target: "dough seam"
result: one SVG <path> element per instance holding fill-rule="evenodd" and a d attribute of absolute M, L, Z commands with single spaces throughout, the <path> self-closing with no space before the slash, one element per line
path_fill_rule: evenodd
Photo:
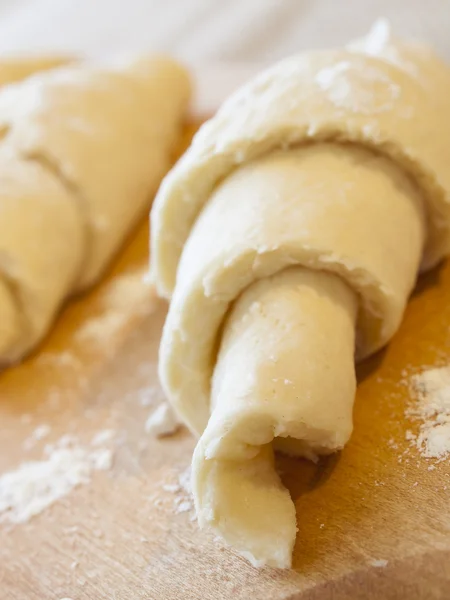
<path fill-rule="evenodd" d="M 26 154 L 20 152 L 19 157 L 23 160 L 28 160 L 36 163 L 63 187 L 76 206 L 83 222 L 84 236 L 83 248 L 84 248 L 83 256 L 80 262 L 80 268 L 72 284 L 76 286 L 90 253 L 92 244 L 92 236 L 88 221 L 86 208 L 87 202 L 77 185 L 64 175 L 63 171 L 59 168 L 58 163 L 42 152 L 38 152 Z M 75 288 L 73 294 L 69 294 L 69 297 L 82 291 Z"/>
<path fill-rule="evenodd" d="M 436 180 L 431 171 L 420 162 L 386 137 L 383 141 L 374 141 L 361 135 L 361 131 L 344 131 L 338 128 L 331 132 L 327 126 L 327 132 L 322 133 L 315 130 L 311 133 L 300 129 L 295 131 L 290 127 L 285 130 L 277 130 L 274 141 L 269 137 L 264 138 L 264 149 L 260 151 L 252 147 L 252 154 L 243 160 L 231 150 L 226 153 L 217 155 L 216 162 L 220 159 L 227 164 L 214 179 L 214 183 L 199 194 L 203 199 L 198 205 L 198 209 L 192 212 L 183 236 L 184 240 L 177 244 L 180 248 L 179 260 L 183 246 L 199 215 L 218 185 L 241 167 L 257 159 L 261 159 L 279 150 L 294 150 L 298 148 L 325 143 L 334 143 L 353 146 L 371 151 L 376 155 L 391 161 L 416 187 L 424 201 L 428 224 L 432 226 L 427 233 L 427 238 L 442 243 L 442 238 L 445 238 L 445 253 L 450 252 L 450 197 Z M 170 281 L 163 272 L 151 274 L 156 283 L 159 294 L 167 299 L 171 297 L 175 281 Z M 191 178 L 195 178 L 195 172 L 201 172 L 205 164 L 209 164 L 208 168 L 214 171 L 213 161 L 207 155 L 206 160 L 188 165 Z M 424 271 L 436 265 L 443 257 L 426 259 L 426 248 L 420 270 Z M 153 232 L 152 240 L 159 238 L 160 243 L 166 240 L 173 241 L 173 236 L 164 236 L 164 223 L 160 223 L 160 229 Z M 161 199 L 167 195 L 168 179 L 161 185 Z M 153 255 L 163 255 L 165 250 L 152 247 Z M 172 196 L 183 195 L 182 189 L 177 188 L 171 191 Z M 151 264 L 158 271 L 158 258 Z M 443 214 L 442 208 L 445 204 L 447 214 Z M 283 142 L 286 138 L 290 138 L 289 142 Z M 159 209 L 155 201 L 155 210 Z"/>

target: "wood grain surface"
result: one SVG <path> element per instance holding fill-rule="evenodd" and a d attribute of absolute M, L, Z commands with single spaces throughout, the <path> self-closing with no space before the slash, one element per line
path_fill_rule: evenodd
<path fill-rule="evenodd" d="M 166 308 L 164 302 L 152 298 L 149 312 L 129 310 L 125 323 L 103 344 L 80 343 L 76 331 L 101 310 L 102 296 L 118 275 L 146 267 L 148 227 L 144 225 L 136 232 L 105 281 L 89 294 L 71 302 L 62 313 L 56 327 L 37 354 L 0 375 L 0 474 L 17 468 L 23 461 L 42 460 L 44 443 L 55 442 L 68 432 L 86 443 L 105 428 L 114 430 L 114 461 L 111 470 L 93 472 L 91 482 L 78 487 L 28 522 L 16 525 L 0 524 L 0 600 L 134 600 L 141 599 L 244 600 L 445 599 L 450 597 L 450 470 L 447 461 L 431 467 L 413 448 L 407 453 L 406 429 L 416 429 L 403 415 L 409 399 L 407 376 L 427 366 L 446 364 L 450 356 L 450 263 L 422 278 L 409 304 L 402 327 L 388 348 L 358 367 L 359 384 L 354 414 L 354 434 L 344 451 L 315 465 L 306 461 L 279 457 L 279 466 L 296 505 L 299 528 L 292 571 L 254 568 L 206 532 L 199 531 L 190 511 L 177 511 L 175 489 L 180 475 L 188 468 L 195 441 L 184 428 L 172 437 L 156 440 L 145 433 L 144 423 L 153 406 L 142 406 L 142 390 L 155 389 L 157 350 Z M 40 424 L 50 425 L 50 434 L 26 451 L 23 444 Z M 71 360 L 56 359 L 62 353 Z"/>

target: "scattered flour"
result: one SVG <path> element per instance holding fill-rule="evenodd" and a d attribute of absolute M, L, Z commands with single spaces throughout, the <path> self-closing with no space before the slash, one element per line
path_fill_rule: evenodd
<path fill-rule="evenodd" d="M 158 438 L 174 434 L 180 427 L 181 423 L 170 405 L 166 401 L 165 403 L 160 404 L 149 417 L 146 422 L 145 427 L 146 432 Z"/>
<path fill-rule="evenodd" d="M 77 330 L 76 337 L 78 341 L 87 341 L 98 344 L 106 344 L 110 339 L 112 337 L 116 336 L 126 325 L 129 319 L 129 314 L 110 310 L 101 315 L 90 319 L 81 327 Z"/>
<path fill-rule="evenodd" d="M 75 333 L 75 339 L 79 341 L 86 341 L 99 345 L 105 345 L 124 328 L 133 316 L 137 314 L 145 315 L 150 313 L 154 310 L 156 297 L 153 286 L 149 285 L 142 271 L 139 271 L 116 277 L 104 292 L 100 300 L 101 309 L 99 314 L 86 321 Z"/>
<path fill-rule="evenodd" d="M 93 446 L 98 446 L 110 441 L 111 440 L 115 437 L 115 431 L 111 429 L 105 429 L 100 431 L 93 437 L 92 442 L 91 442 Z"/>
<path fill-rule="evenodd" d="M 182 498 L 178 498 L 175 500 L 176 510 L 177 513 L 188 512 L 193 509 L 192 502 L 189 500 L 183 500 Z"/>
<path fill-rule="evenodd" d="M 406 412 L 408 417 L 420 423 L 418 435 L 409 430 L 406 433 L 406 439 L 421 452 L 422 457 L 443 460 L 450 455 L 450 367 L 442 367 L 440 368 L 433 368 L 413 376 L 410 381 L 411 391 L 416 401 L 414 405 L 410 406 Z"/>
<path fill-rule="evenodd" d="M 373 65 L 364 69 L 348 61 L 341 61 L 330 67 L 324 67 L 316 75 L 315 82 L 320 90 L 326 94 L 329 100 L 338 108 L 344 108 L 358 114 L 365 114 L 370 115 L 391 110 L 394 101 L 400 96 L 400 88 L 380 69 Z"/>
<path fill-rule="evenodd" d="M 65 435 L 55 444 L 48 444 L 44 450 L 45 459 L 38 461 L 30 461 L 24 462 L 15 470 L 4 473 L 0 477 L 0 523 L 18 524 L 26 522 L 69 493 L 79 485 L 89 483 L 93 472 L 110 469 L 113 461 L 113 450 L 105 447 L 101 448 L 93 445 L 86 447 L 81 446 L 73 436 Z M 102 439 L 99 433 L 94 439 Z M 107 437 L 103 431 L 103 440 Z"/>
<path fill-rule="evenodd" d="M 138 401 L 141 406 L 146 407 L 159 402 L 166 402 L 164 395 L 160 387 L 155 385 L 150 386 L 142 388 L 137 393 Z M 137 394 L 133 393 L 133 397 Z"/>
<path fill-rule="evenodd" d="M 162 487 L 163 490 L 168 492 L 171 493 L 177 493 L 181 491 L 181 488 L 179 484 L 164 484 Z"/>
<path fill-rule="evenodd" d="M 95 470 L 108 470 L 112 468 L 113 460 L 113 455 L 110 449 L 105 448 L 96 451 L 90 454 L 88 458 L 92 465 Z"/>
<path fill-rule="evenodd" d="M 38 441 L 40 441 L 49 435 L 51 428 L 48 424 L 42 424 L 37 427 L 28 438 L 24 441 L 23 446 L 24 450 L 29 450 L 35 446 Z"/>
<path fill-rule="evenodd" d="M 192 494 L 191 479 L 191 470 L 189 466 L 184 472 L 180 474 L 179 479 L 179 483 L 182 490 L 187 494 Z"/>
<path fill-rule="evenodd" d="M 81 368 L 81 364 L 80 360 L 69 351 L 64 351 L 59 353 L 51 352 L 45 352 L 40 355 L 37 359 L 37 364 L 45 366 L 68 367 L 77 370 Z"/>
<path fill-rule="evenodd" d="M 177 514 L 193 511 L 194 506 L 190 481 L 191 473 L 190 467 L 180 474 L 177 483 L 165 484 L 161 487 L 164 491 L 175 494 L 173 505 L 174 512 Z M 191 522 L 196 519 L 195 513 L 193 513 L 190 518 Z M 158 498 L 155 503 L 160 501 Z"/>
<path fill-rule="evenodd" d="M 388 564 L 388 560 L 384 559 L 375 559 L 370 562 L 370 565 L 377 568 L 383 568 L 387 566 Z"/>

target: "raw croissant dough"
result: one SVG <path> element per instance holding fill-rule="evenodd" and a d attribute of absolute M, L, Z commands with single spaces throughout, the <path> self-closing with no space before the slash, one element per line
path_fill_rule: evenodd
<path fill-rule="evenodd" d="M 72 61 L 69 57 L 55 56 L 50 56 L 31 57 L 33 56 L 15 57 L 4 57 L 0 59 L 0 86 L 8 84 L 22 80 L 38 72 L 60 67 Z"/>
<path fill-rule="evenodd" d="M 392 41 L 382 23 L 365 39 L 346 49 L 309 53 L 285 60 L 262 74 L 231 97 L 196 136 L 190 149 L 163 182 L 152 211 L 152 273 L 161 294 L 172 298 L 160 349 L 160 376 L 166 394 L 191 429 L 201 436 L 193 457 L 193 489 L 200 525 L 208 524 L 255 564 L 289 567 L 296 532 L 295 507 L 273 468 L 273 448 L 311 458 L 341 449 L 350 437 L 356 384 L 353 359 L 370 355 L 388 342 L 398 328 L 419 270 L 433 266 L 450 250 L 450 170 L 447 165 L 450 154 L 450 73 L 430 51 Z"/>
<path fill-rule="evenodd" d="M 39 74 L 0 92 L 0 280 L 0 363 L 7 363 L 18 359 L 31 349 L 45 334 L 62 302 L 71 294 L 84 289 L 97 280 L 131 228 L 147 207 L 163 173 L 167 169 L 169 157 L 189 95 L 189 81 L 183 68 L 167 58 L 141 60 L 114 68 L 81 65 Z"/>

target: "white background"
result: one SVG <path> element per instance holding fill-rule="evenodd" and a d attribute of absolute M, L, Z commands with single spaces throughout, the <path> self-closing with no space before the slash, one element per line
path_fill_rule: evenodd
<path fill-rule="evenodd" d="M 223 95 L 260 66 L 303 49 L 337 45 L 364 34 L 377 17 L 388 17 L 396 34 L 430 42 L 450 63 L 450 0 L 0 0 L 0 54 L 34 51 L 62 51 L 95 57 L 124 52 L 165 51 L 175 54 L 190 65 L 199 76 L 200 103 L 215 105 Z M 243 63 L 256 63 L 249 67 Z"/>
<path fill-rule="evenodd" d="M 389 17 L 397 33 L 431 41 L 440 52 L 450 60 L 450 0 L 0 0 L 0 52 L 27 50 L 66 50 L 97 55 L 119 50 L 164 50 L 176 53 L 189 61 L 206 62 L 221 60 L 270 61 L 305 48 L 339 44 L 351 37 L 360 37 L 378 16 Z"/>

